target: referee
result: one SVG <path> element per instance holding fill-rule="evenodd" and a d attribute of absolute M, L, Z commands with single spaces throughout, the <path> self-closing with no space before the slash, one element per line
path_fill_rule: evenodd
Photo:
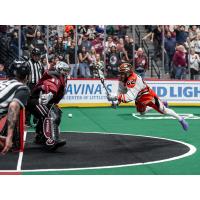
<path fill-rule="evenodd" d="M 29 88 L 32 90 L 34 86 L 38 83 L 39 80 L 42 76 L 44 72 L 44 68 L 43 68 L 41 63 L 40 61 L 41 53 L 39 49 L 38 48 L 34 48 L 31 53 L 31 56 L 29 60 L 28 59 L 28 63 L 30 67 L 30 73 L 28 83 Z"/>
<path fill-rule="evenodd" d="M 31 55 L 29 61 L 28 59 L 28 64 L 30 68 L 30 71 L 28 83 L 28 87 L 32 90 L 42 76 L 44 72 L 44 69 L 40 61 L 41 57 L 41 53 L 39 49 L 38 48 L 34 48 L 31 52 Z M 30 120 L 31 116 L 30 113 L 27 112 L 26 115 L 26 125 L 27 127 L 31 126 Z"/>

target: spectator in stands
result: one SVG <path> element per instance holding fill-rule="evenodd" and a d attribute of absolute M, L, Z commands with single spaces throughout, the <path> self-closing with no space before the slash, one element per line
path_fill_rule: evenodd
<path fill-rule="evenodd" d="M 160 58 L 161 60 L 162 51 L 161 47 L 162 41 L 162 26 L 158 25 L 160 26 L 150 26 L 151 28 L 150 27 L 150 32 L 145 36 L 141 39 L 144 40 L 151 39 L 149 40 L 153 43 L 154 49 L 154 58 L 156 59 Z"/>
<path fill-rule="evenodd" d="M 118 76 L 118 67 L 121 63 L 120 53 L 118 52 L 117 51 L 116 47 L 114 44 L 111 48 L 110 53 L 109 51 L 107 55 L 106 56 L 108 61 L 107 70 L 109 79 L 110 78 L 117 78 Z"/>
<path fill-rule="evenodd" d="M 56 33 L 58 38 L 61 37 L 63 37 L 63 33 L 65 32 L 65 26 L 61 25 L 60 25 L 55 26 L 58 27 L 56 29 Z M 67 32 L 67 34 L 68 34 L 68 33 Z"/>
<path fill-rule="evenodd" d="M 94 40 L 91 41 L 92 47 L 90 48 L 94 47 L 96 52 L 97 53 L 101 55 L 102 55 L 104 48 L 103 43 L 103 39 L 104 39 L 102 34 L 97 34 Z"/>
<path fill-rule="evenodd" d="M 44 38 L 43 39 L 42 35 L 40 31 L 37 31 L 35 36 L 33 40 L 32 39 L 31 47 L 32 49 L 37 48 L 39 49 L 42 55 L 46 53 L 47 49 L 47 46 L 45 45 Z"/>
<path fill-rule="evenodd" d="M 5 69 L 3 64 L 0 64 L 0 78 L 6 78 L 6 74 Z"/>
<path fill-rule="evenodd" d="M 68 35 L 69 36 L 72 38 L 74 38 L 74 32 L 75 26 L 71 25 L 66 25 L 65 27 L 65 31 Z"/>
<path fill-rule="evenodd" d="M 102 78 L 100 77 L 102 73 L 103 75 L 104 73 L 104 63 L 101 59 L 101 58 L 100 54 L 96 54 L 95 62 L 92 63 L 91 70 L 92 78 Z"/>
<path fill-rule="evenodd" d="M 30 46 L 32 42 L 35 37 L 37 29 L 36 30 L 36 26 L 32 25 L 28 25 L 25 29 L 26 43 L 27 41 L 28 48 Z"/>
<path fill-rule="evenodd" d="M 145 77 L 145 73 L 148 68 L 148 64 L 147 57 L 144 53 L 143 49 L 141 48 L 139 48 L 135 55 L 135 70 L 136 74 L 140 75 L 143 79 Z"/>
<path fill-rule="evenodd" d="M 106 31 L 107 35 L 109 35 L 113 36 L 115 32 L 113 25 L 107 25 L 106 27 Z"/>
<path fill-rule="evenodd" d="M 65 54 L 62 37 L 59 37 L 55 45 L 54 46 L 54 47 L 56 54 L 62 57 L 61 60 L 64 58 Z"/>
<path fill-rule="evenodd" d="M 46 56 L 42 56 L 44 57 L 41 57 L 41 64 L 45 72 L 48 68 L 48 66 Z"/>
<path fill-rule="evenodd" d="M 161 58 L 162 56 L 162 51 L 161 47 L 162 41 L 162 27 L 163 26 L 159 25 L 153 30 L 152 35 L 152 40 L 154 47 L 154 57 L 157 58 Z"/>
<path fill-rule="evenodd" d="M 119 41 L 116 46 L 117 51 L 122 52 L 124 49 L 124 42 L 123 38 L 119 38 Z"/>
<path fill-rule="evenodd" d="M 78 43 L 80 49 L 83 47 L 87 48 L 86 49 L 86 51 L 90 51 L 92 44 L 90 40 L 88 40 L 88 36 L 86 35 L 80 35 L 80 37 Z"/>
<path fill-rule="evenodd" d="M 188 32 L 185 31 L 185 27 L 186 26 L 183 25 L 175 27 L 176 36 L 176 40 L 178 44 L 179 45 L 183 45 L 185 43 L 188 36 Z"/>
<path fill-rule="evenodd" d="M 96 51 L 94 46 L 92 46 L 88 56 L 88 59 L 90 63 L 91 64 L 96 62 Z"/>
<path fill-rule="evenodd" d="M 189 37 L 187 37 L 186 42 L 184 44 L 185 47 L 188 52 L 190 48 L 194 48 L 194 40 L 192 41 L 191 42 Z"/>
<path fill-rule="evenodd" d="M 6 25 L 0 25 L 0 37 L 8 35 L 7 34 L 8 30 L 8 26 Z"/>
<path fill-rule="evenodd" d="M 123 37 L 127 34 L 127 30 L 129 26 L 125 25 L 119 25 L 118 28 L 118 37 L 121 38 L 119 37 Z"/>
<path fill-rule="evenodd" d="M 67 64 L 70 65 L 71 70 L 70 72 L 70 76 L 73 78 L 77 78 L 78 68 L 79 66 L 77 62 L 76 61 L 75 54 L 76 56 L 76 44 L 74 40 L 72 40 L 71 46 L 67 49 L 66 58 Z"/>
<path fill-rule="evenodd" d="M 18 32 L 14 30 L 12 33 L 10 43 L 9 45 L 11 50 L 15 53 L 14 54 L 18 56 L 19 54 L 19 43 Z"/>
<path fill-rule="evenodd" d="M 91 51 L 89 52 L 89 56 L 88 57 L 90 69 L 91 77 L 93 77 L 93 67 L 95 62 L 96 64 L 96 53 L 97 55 L 95 48 L 93 47 L 91 47 Z"/>
<path fill-rule="evenodd" d="M 88 36 L 89 40 L 94 40 L 96 35 L 96 33 L 95 26 L 90 26 L 87 31 L 86 35 Z"/>
<path fill-rule="evenodd" d="M 134 40 L 133 38 L 128 36 L 127 34 L 125 37 L 124 46 L 125 50 L 126 50 L 129 62 L 130 63 L 134 64 L 133 63 L 133 53 L 134 55 L 135 51 L 136 50 L 137 51 L 139 47 L 138 46 L 137 44 L 135 44 L 134 45 Z M 135 50 L 134 49 L 133 51 L 134 46 L 135 45 Z"/>
<path fill-rule="evenodd" d="M 193 25 L 190 32 L 189 31 L 189 35 L 190 41 L 195 40 L 199 31 L 199 30 L 196 25 Z"/>
<path fill-rule="evenodd" d="M 198 75 L 199 73 L 199 69 L 200 59 L 199 55 L 195 53 L 195 49 L 193 48 L 191 48 L 190 53 L 188 56 L 189 65 L 190 71 L 190 79 L 193 80 L 195 79 L 195 75 Z"/>
<path fill-rule="evenodd" d="M 129 60 L 127 53 L 124 47 L 124 39 L 123 38 L 119 38 L 119 42 L 116 47 L 117 50 L 120 54 L 121 60 L 123 57 L 123 61 L 121 62 L 128 62 Z"/>
<path fill-rule="evenodd" d="M 105 52 L 108 53 L 109 52 L 111 47 L 115 45 L 114 41 L 113 43 L 113 38 L 110 36 L 108 36 L 107 41 L 105 43 Z"/>
<path fill-rule="evenodd" d="M 92 75 L 90 73 L 89 62 L 89 56 L 90 56 L 88 52 L 87 52 L 85 47 L 83 46 L 80 51 L 79 54 L 79 65 L 80 73 L 80 77 L 87 78 L 88 78 Z"/>
<path fill-rule="evenodd" d="M 193 41 L 195 50 L 195 53 L 200 55 L 200 35 L 199 33 Z"/>
<path fill-rule="evenodd" d="M 165 66 L 164 65 L 165 69 L 165 72 L 166 74 L 171 73 L 172 64 L 173 56 L 175 52 L 176 44 L 176 39 L 172 37 L 171 33 L 172 32 L 168 31 L 164 40 L 164 46 L 166 53 L 167 58 L 167 62 Z"/>
<path fill-rule="evenodd" d="M 187 64 L 186 55 L 186 51 L 183 45 L 179 45 L 178 47 L 177 45 L 176 51 L 173 57 L 174 71 L 175 75 L 175 79 L 185 79 L 186 77 L 186 70 Z"/>
<path fill-rule="evenodd" d="M 68 47 L 71 45 L 72 39 L 69 35 L 68 37 L 66 31 L 63 35 L 63 40 L 62 40 L 64 51 L 66 52 Z"/>

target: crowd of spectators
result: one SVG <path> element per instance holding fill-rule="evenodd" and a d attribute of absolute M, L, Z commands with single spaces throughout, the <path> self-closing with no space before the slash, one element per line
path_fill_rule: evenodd
<path fill-rule="evenodd" d="M 152 43 L 154 47 L 154 58 L 163 59 L 163 52 L 164 54 L 164 70 L 165 74 L 169 76 L 171 79 L 189 79 L 193 80 L 195 79 L 199 79 L 200 71 L 199 64 L 200 66 L 199 54 L 200 56 L 200 26 L 194 25 L 176 25 L 154 26 L 150 25 L 145 27 L 148 32 L 149 33 L 142 38 L 145 40 L 149 39 Z M 164 42 L 164 50 L 162 47 Z"/>
<path fill-rule="evenodd" d="M 134 64 L 134 71 L 143 77 L 145 77 L 145 72 L 149 69 L 149 65 L 147 57 L 144 51 L 134 40 L 132 26 L 123 25 L 123 26 L 80 25 L 76 26 L 71 25 L 55 26 L 51 25 L 49 26 L 23 25 L 21 26 L 0 26 L 0 38 L 6 40 L 8 48 L 16 55 L 18 55 L 30 57 L 30 53 L 33 48 L 38 48 L 41 52 L 41 63 L 45 66 L 47 66 L 47 62 L 54 62 L 60 60 L 67 62 L 71 67 L 71 78 L 96 78 L 95 71 L 95 64 L 99 62 L 106 78 L 117 78 L 118 74 L 118 67 L 121 63 L 126 62 Z M 143 38 L 143 40 L 149 40 L 152 42 L 154 49 L 153 58 L 163 60 L 163 51 L 162 44 L 164 44 L 164 71 L 170 78 L 179 79 L 185 79 L 189 74 L 191 79 L 197 79 L 199 74 L 200 52 L 200 27 L 195 25 L 190 26 L 178 25 L 174 26 L 170 25 L 162 26 L 155 26 L 149 25 L 144 27 L 149 31 Z M 19 40 L 20 42 L 20 48 L 19 48 Z"/>
<path fill-rule="evenodd" d="M 111 26 L 83 25 L 77 26 L 69 25 L 49 26 L 24 25 L 20 26 L 1 26 L 0 34 L 4 35 L 4 38 L 6 38 L 9 49 L 17 56 L 25 56 L 30 57 L 30 53 L 32 49 L 36 48 L 41 51 L 41 62 L 45 67 L 48 62 L 54 62 L 57 60 L 61 60 L 67 62 L 71 67 L 71 78 L 96 78 L 96 74 L 94 71 L 96 70 L 95 63 L 99 62 L 102 70 L 107 78 L 117 78 L 118 74 L 118 65 L 124 62 L 134 63 L 133 58 L 139 47 L 135 44 L 132 32 L 132 26 Z M 21 43 L 19 48 L 19 38 Z M 48 53 L 48 61 L 46 55 Z M 136 69 L 139 66 L 135 66 Z"/>

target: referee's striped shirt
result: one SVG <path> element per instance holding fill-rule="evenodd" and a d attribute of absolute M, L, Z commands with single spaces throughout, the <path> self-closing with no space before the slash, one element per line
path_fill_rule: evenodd
<path fill-rule="evenodd" d="M 44 72 L 44 68 L 43 68 L 41 63 L 40 61 L 36 62 L 34 60 L 30 59 L 28 62 L 30 67 L 30 75 L 29 80 L 28 82 L 35 85 L 36 84 L 37 84 L 39 80 L 42 76 Z"/>
<path fill-rule="evenodd" d="M 25 86 L 20 82 L 16 81 L 18 80 L 12 79 L 14 80 L 9 80 L 1 81 L 0 84 L 0 118 L 6 114 L 7 113 L 10 102 L 13 102 L 11 101 L 16 100 L 19 104 L 23 106 L 23 103 L 18 99 L 16 99 L 14 98 L 17 91 L 25 89 L 28 90 L 27 86 Z M 24 98 L 26 98 L 25 96 Z"/>

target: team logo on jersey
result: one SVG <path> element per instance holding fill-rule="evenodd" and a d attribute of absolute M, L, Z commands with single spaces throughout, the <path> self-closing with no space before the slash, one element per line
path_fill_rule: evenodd
<path fill-rule="evenodd" d="M 136 81 L 134 80 L 128 80 L 127 83 L 127 87 L 129 88 L 133 88 L 135 85 Z"/>
<path fill-rule="evenodd" d="M 45 138 L 47 139 L 46 144 L 49 145 L 54 145 L 55 141 L 56 140 L 52 139 L 52 135 L 51 120 L 53 119 L 49 118 L 45 118 L 44 122 L 43 123 L 43 129 Z"/>

